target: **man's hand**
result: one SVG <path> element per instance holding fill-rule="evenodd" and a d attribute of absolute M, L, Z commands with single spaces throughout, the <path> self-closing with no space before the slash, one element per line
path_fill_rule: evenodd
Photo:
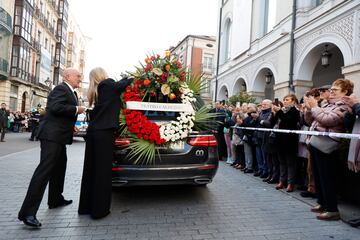
<path fill-rule="evenodd" d="M 76 132 L 76 133 L 80 131 L 76 126 L 74 126 L 74 130 L 72 131 Z"/>
<path fill-rule="evenodd" d="M 77 106 L 77 114 L 79 114 L 84 113 L 86 108 L 83 106 Z"/>

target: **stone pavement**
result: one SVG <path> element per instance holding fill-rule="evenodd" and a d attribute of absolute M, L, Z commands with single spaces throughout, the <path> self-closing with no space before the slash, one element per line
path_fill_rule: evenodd
<path fill-rule="evenodd" d="M 47 192 L 37 216 L 44 226 L 39 230 L 31 230 L 17 220 L 17 214 L 27 189 L 30 178 L 39 160 L 39 146 L 16 153 L 0 157 L 0 239 L 87 239 L 124 239 L 128 240 L 137 239 L 165 240 L 176 239 L 192 240 L 199 239 L 221 239 L 262 240 L 285 239 L 355 240 L 360 239 L 360 230 L 349 226 L 341 221 L 327 222 L 317 220 L 314 214 L 309 211 L 311 202 L 299 201 L 294 194 L 288 194 L 274 189 L 274 185 L 267 184 L 252 176 L 244 174 L 222 163 L 213 182 L 206 187 L 187 186 L 169 187 L 142 187 L 117 189 L 113 191 L 112 212 L 107 218 L 99 220 L 93 220 L 87 216 L 78 216 L 77 208 L 83 160 L 84 143 L 81 139 L 68 147 L 68 165 L 64 195 L 68 199 L 74 199 L 74 204 L 65 207 L 49 210 L 46 205 Z"/>
<path fill-rule="evenodd" d="M 10 132 L 5 134 L 5 140 L 7 142 L 0 142 L 0 156 L 8 155 L 9 154 L 14 153 L 28 149 L 35 148 L 33 147 L 39 146 L 39 142 L 37 141 L 28 141 L 29 137 L 30 139 L 31 133 L 27 132 L 21 133 L 16 133 Z"/>

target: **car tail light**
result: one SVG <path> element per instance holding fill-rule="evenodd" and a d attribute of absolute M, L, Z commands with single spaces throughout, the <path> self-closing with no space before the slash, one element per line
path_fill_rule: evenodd
<path fill-rule="evenodd" d="M 124 168 L 118 167 L 114 167 L 113 166 L 112 171 L 119 171 L 124 170 Z"/>
<path fill-rule="evenodd" d="M 214 169 L 218 167 L 215 165 L 206 165 L 204 166 L 198 167 L 198 169 L 203 170 Z"/>
<path fill-rule="evenodd" d="M 205 147 L 215 147 L 217 146 L 217 142 L 215 136 L 211 135 L 207 136 L 203 136 L 193 137 L 187 140 L 188 144 L 192 146 Z"/>
<path fill-rule="evenodd" d="M 127 138 L 126 138 L 119 137 L 115 139 L 115 146 L 118 147 L 124 147 L 129 145 L 130 144 L 130 140 Z"/>

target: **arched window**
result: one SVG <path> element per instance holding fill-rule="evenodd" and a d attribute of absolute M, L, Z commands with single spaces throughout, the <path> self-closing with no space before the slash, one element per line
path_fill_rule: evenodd
<path fill-rule="evenodd" d="M 223 45 L 221 53 L 222 55 L 221 59 L 221 63 L 225 63 L 226 62 L 230 59 L 231 53 L 231 36 L 232 22 L 230 18 L 228 18 L 225 22 L 222 41 L 223 42 L 222 47 Z"/>
<path fill-rule="evenodd" d="M 269 32 L 273 29 L 276 24 L 276 0 L 265 0 L 261 3 L 263 3 L 262 8 L 262 13 L 260 13 L 261 18 L 263 18 L 262 29 L 262 36 L 266 35 Z"/>

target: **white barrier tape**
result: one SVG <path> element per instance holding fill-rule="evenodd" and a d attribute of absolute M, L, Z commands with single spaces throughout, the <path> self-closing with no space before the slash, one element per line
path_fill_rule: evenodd
<path fill-rule="evenodd" d="M 286 133 L 295 134 L 302 134 L 320 136 L 326 136 L 339 138 L 354 139 L 360 139 L 360 134 L 339 133 L 331 132 L 308 131 L 298 130 L 275 129 L 265 128 L 242 127 L 234 127 L 234 126 L 231 128 L 235 128 L 249 130 L 257 131 L 274 132 Z"/>

